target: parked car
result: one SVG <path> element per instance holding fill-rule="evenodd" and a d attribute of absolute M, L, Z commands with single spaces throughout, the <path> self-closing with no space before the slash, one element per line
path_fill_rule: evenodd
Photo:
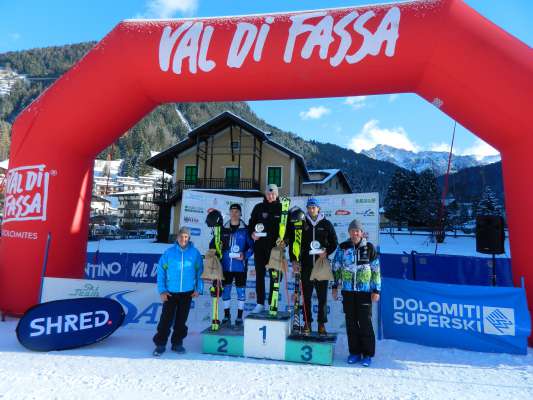
<path fill-rule="evenodd" d="M 468 234 L 475 233 L 476 227 L 476 220 L 471 220 L 466 222 L 461 226 L 461 230 L 466 234 Z"/>

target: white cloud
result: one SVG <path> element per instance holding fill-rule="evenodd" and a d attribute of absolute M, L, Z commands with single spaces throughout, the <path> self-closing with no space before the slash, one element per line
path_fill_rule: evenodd
<path fill-rule="evenodd" d="M 397 100 L 399 96 L 399 94 L 391 94 L 388 99 L 390 103 L 391 103 Z"/>
<path fill-rule="evenodd" d="M 474 156 L 477 160 L 481 160 L 482 158 L 488 156 L 497 155 L 500 153 L 491 146 L 485 142 L 478 138 L 477 137 L 474 145 L 466 149 L 461 153 L 464 155 L 470 155 Z"/>
<path fill-rule="evenodd" d="M 384 144 L 393 147 L 416 152 L 419 151 L 419 146 L 410 140 L 407 133 L 403 127 L 396 127 L 391 129 L 381 128 L 380 129 L 378 120 L 369 120 L 363 127 L 359 134 L 352 138 L 347 147 L 359 153 L 363 150 L 368 150 L 379 144 Z"/>
<path fill-rule="evenodd" d="M 299 113 L 300 118 L 304 120 L 313 119 L 319 119 L 325 115 L 330 114 L 331 110 L 330 109 L 323 106 L 320 106 L 316 107 L 310 107 L 307 111 L 303 111 Z"/>
<path fill-rule="evenodd" d="M 178 13 L 186 15 L 191 15 L 195 13 L 198 7 L 199 0 L 147 0 L 146 5 L 147 13 L 149 17 L 164 18 L 169 18 L 173 16 Z"/>
<path fill-rule="evenodd" d="M 443 152 L 449 152 L 450 150 L 450 144 L 448 143 L 443 142 L 439 143 L 432 143 L 429 145 L 429 149 L 430 151 Z M 453 152 L 454 154 L 457 153 L 457 149 L 454 145 L 454 149 Z"/>
<path fill-rule="evenodd" d="M 366 106 L 366 100 L 367 96 L 352 96 L 346 98 L 343 104 L 349 105 L 351 107 L 355 110 L 361 109 L 362 108 Z"/>

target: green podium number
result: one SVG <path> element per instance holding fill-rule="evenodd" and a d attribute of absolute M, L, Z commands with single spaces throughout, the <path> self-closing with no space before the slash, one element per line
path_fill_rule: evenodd
<path fill-rule="evenodd" d="M 333 361 L 334 347 L 334 343 L 330 342 L 320 342 L 301 340 L 297 340 L 287 339 L 286 346 L 285 361 L 324 365 L 332 365 Z"/>
<path fill-rule="evenodd" d="M 232 332 L 232 330 L 224 329 L 214 332 L 210 331 L 210 327 L 202 333 L 202 352 L 208 354 L 214 354 L 232 356 L 243 356 L 243 348 L 244 340 L 241 333 Z"/>

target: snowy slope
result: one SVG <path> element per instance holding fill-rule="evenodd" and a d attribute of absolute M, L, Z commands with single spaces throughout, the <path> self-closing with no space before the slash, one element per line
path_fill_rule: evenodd
<path fill-rule="evenodd" d="M 431 348 L 389 340 L 379 341 L 373 365 L 369 369 L 345 364 L 346 350 L 345 337 L 341 336 L 337 345 L 334 365 L 330 367 L 305 365 L 274 361 L 204 355 L 200 353 L 200 335 L 191 335 L 183 342 L 188 351 L 184 356 L 168 352 L 159 360 L 151 357 L 151 331 L 120 329 L 104 342 L 81 349 L 47 353 L 30 352 L 19 345 L 15 336 L 16 321 L 0 322 L 0 399 L 15 399 L 151 399 L 329 399 L 529 399 L 533 398 L 533 352 L 523 356 L 488 354 L 449 349 Z"/>

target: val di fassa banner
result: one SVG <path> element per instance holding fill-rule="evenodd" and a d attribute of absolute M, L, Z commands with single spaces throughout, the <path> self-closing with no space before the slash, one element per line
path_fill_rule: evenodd
<path fill-rule="evenodd" d="M 388 278 L 382 280 L 382 292 L 381 301 L 384 337 L 439 347 L 454 347 L 477 351 L 527 354 L 527 339 L 531 331 L 530 320 L 524 288 L 475 286 L 444 284 Z"/>
<path fill-rule="evenodd" d="M 180 226 L 186 226 L 190 228 L 193 242 L 203 255 L 208 248 L 212 235 L 205 223 L 206 216 L 213 209 L 219 210 L 224 217 L 225 222 L 229 220 L 229 207 L 233 202 L 241 205 L 243 212 L 242 218 L 247 224 L 254 206 L 263 200 L 260 198 L 246 198 L 208 193 L 202 191 L 186 190 L 183 195 L 180 217 Z M 321 212 L 333 223 L 339 242 L 349 239 L 347 227 L 353 219 L 361 220 L 368 235 L 368 240 L 379 247 L 379 202 L 378 193 L 358 193 L 337 195 L 317 196 L 320 202 Z M 291 197 L 291 207 L 298 206 L 304 210 L 308 197 Z"/>

